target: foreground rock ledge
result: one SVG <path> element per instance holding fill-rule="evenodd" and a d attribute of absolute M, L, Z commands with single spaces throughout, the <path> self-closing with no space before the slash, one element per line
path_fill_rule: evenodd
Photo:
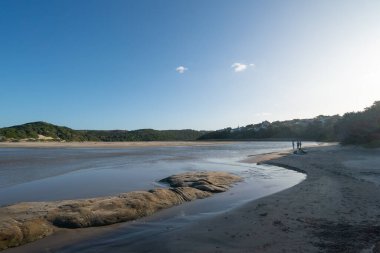
<path fill-rule="evenodd" d="M 217 192 L 224 192 L 233 184 L 241 180 L 241 177 L 224 172 L 192 172 L 171 176 L 160 181 L 165 182 L 170 184 L 171 188 L 165 189 L 156 189 L 148 191 L 138 191 L 120 194 L 119 196 L 115 196 L 75 200 L 70 200 L 51 202 L 26 202 L 0 208 L 0 250 L 17 246 L 40 239 L 49 235 L 61 228 L 81 228 L 106 225 L 133 220 L 142 217 L 150 215 L 162 209 L 168 208 L 185 202 L 208 197 Z"/>

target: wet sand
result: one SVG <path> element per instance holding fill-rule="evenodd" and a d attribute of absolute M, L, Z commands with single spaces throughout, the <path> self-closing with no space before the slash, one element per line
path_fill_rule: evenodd
<path fill-rule="evenodd" d="M 380 149 L 370 150 L 351 147 L 329 146 L 331 147 L 310 148 L 307 155 L 290 155 L 265 162 L 297 170 L 303 170 L 307 175 L 307 179 L 293 187 L 278 193 L 256 200 L 238 208 L 209 219 L 196 222 L 190 226 L 150 238 L 138 241 L 130 245 L 121 244 L 114 248 L 114 252 L 371 252 L 376 242 L 380 241 Z M 87 252 L 103 252 L 93 249 Z M 371 177 L 371 181 L 365 178 Z"/>
<path fill-rule="evenodd" d="M 283 157 L 291 154 L 292 152 L 290 149 L 289 151 L 279 152 L 275 152 L 263 154 L 253 155 L 245 159 L 240 161 L 240 162 L 247 163 L 254 163 L 261 164 L 269 160 L 271 160 Z"/>
<path fill-rule="evenodd" d="M 131 244 L 121 242 L 112 246 L 112 252 L 373 252 L 379 252 L 375 245 L 380 241 L 380 149 L 371 150 L 352 147 L 329 146 L 325 147 L 308 148 L 308 155 L 283 155 L 273 159 L 273 154 L 266 157 L 272 160 L 267 160 L 262 155 L 259 160 L 265 163 L 279 166 L 298 171 L 304 171 L 307 175 L 307 179 L 295 186 L 288 189 L 248 203 L 242 206 L 212 217 L 200 220 L 195 220 L 192 224 L 150 237 L 143 237 Z M 84 252 L 106 252 L 103 248 L 97 248 L 94 238 L 94 247 L 82 248 Z M 91 240 L 86 243 L 91 246 Z M 103 236 L 102 240 L 107 241 Z M 66 252 L 63 247 L 62 252 Z"/>

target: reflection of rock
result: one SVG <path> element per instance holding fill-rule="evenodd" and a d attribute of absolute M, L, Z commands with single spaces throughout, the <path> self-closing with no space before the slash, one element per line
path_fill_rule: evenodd
<path fill-rule="evenodd" d="M 196 172 L 192 173 L 186 173 L 169 177 L 160 181 L 164 182 L 168 182 L 172 188 L 166 189 L 158 189 L 147 191 L 138 191 L 120 194 L 116 196 L 77 200 L 69 200 L 53 202 L 36 202 L 22 203 L 0 208 L 0 250 L 21 245 L 47 236 L 51 234 L 60 227 L 69 228 L 79 228 L 95 226 L 100 226 L 133 220 L 142 217 L 150 215 L 162 209 L 168 208 L 185 202 L 208 197 L 213 193 L 226 191 L 233 183 L 240 181 L 239 177 L 228 173 L 220 172 Z"/>

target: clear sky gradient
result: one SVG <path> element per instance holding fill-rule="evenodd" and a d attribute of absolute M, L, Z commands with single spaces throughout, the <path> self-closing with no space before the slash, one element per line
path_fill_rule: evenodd
<path fill-rule="evenodd" d="M 41 120 L 78 129 L 135 129 L 144 128 L 167 129 L 217 129 L 259 122 L 312 117 L 322 114 L 329 115 L 361 110 L 380 98 L 380 1 L 320 0 L 311 1 L 217 0 L 168 1 L 146 0 L 63 0 L 1 0 L 0 5 L 0 127 Z"/>

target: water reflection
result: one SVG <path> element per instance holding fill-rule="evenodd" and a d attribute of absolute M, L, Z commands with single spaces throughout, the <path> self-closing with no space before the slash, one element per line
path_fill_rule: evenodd
<path fill-rule="evenodd" d="M 196 170 L 213 170 L 233 172 L 255 180 L 274 179 L 284 175 L 272 175 L 256 166 L 237 162 L 249 155 L 277 151 L 291 148 L 288 142 L 241 142 L 235 143 L 206 146 L 123 148 L 125 149 L 79 148 L 32 149 L 0 149 L 0 205 L 9 204 L 22 201 L 39 201 L 84 198 L 111 195 L 134 190 L 150 189 L 156 187 L 161 187 L 156 182 L 160 179 L 172 174 Z"/>

